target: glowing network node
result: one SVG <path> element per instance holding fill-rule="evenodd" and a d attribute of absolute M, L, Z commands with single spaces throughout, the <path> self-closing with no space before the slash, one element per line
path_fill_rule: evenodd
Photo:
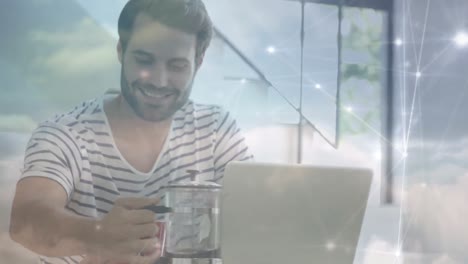
<path fill-rule="evenodd" d="M 266 51 L 270 54 L 272 54 L 276 53 L 277 49 L 276 51 L 276 47 L 272 46 L 268 46 L 270 47 L 267 47 Z"/>
<path fill-rule="evenodd" d="M 332 242 L 328 242 L 326 245 L 326 249 L 329 251 L 332 251 L 336 249 L 336 244 Z"/>
<path fill-rule="evenodd" d="M 453 39 L 453 40 L 457 46 L 462 47 L 468 45 L 468 34 L 464 32 L 458 32 L 456 36 Z"/>
<path fill-rule="evenodd" d="M 397 38 L 394 42 L 396 46 L 401 46 L 403 44 L 403 40 L 401 38 Z"/>
<path fill-rule="evenodd" d="M 379 151 L 378 151 L 374 153 L 374 158 L 379 161 L 382 159 L 382 153 Z"/>

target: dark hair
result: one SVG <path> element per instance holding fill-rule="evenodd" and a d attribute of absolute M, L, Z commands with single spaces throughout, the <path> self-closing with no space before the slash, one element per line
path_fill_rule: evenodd
<path fill-rule="evenodd" d="M 121 12 L 118 22 L 118 31 L 123 51 L 125 52 L 132 33 L 134 22 L 137 16 L 142 13 L 147 15 L 156 21 L 167 26 L 172 27 L 187 33 L 195 34 L 197 39 L 196 54 L 196 58 L 197 64 L 201 60 L 203 55 L 208 47 L 213 33 L 211 20 L 203 3 L 201 0 L 129 0 Z"/>

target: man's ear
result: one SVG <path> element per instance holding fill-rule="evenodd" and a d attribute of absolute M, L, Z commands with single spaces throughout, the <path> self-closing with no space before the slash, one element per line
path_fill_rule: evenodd
<path fill-rule="evenodd" d="M 201 66 L 204 60 L 205 53 L 203 53 L 197 58 L 196 62 L 196 64 L 197 62 L 196 67 L 197 72 L 198 70 Z"/>
<path fill-rule="evenodd" d="M 122 63 L 123 59 L 123 51 L 121 42 L 119 39 L 117 46 L 117 53 L 119 62 Z"/>

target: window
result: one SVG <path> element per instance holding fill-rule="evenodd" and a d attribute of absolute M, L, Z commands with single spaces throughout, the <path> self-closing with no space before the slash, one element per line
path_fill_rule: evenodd
<path fill-rule="evenodd" d="M 373 190 L 372 201 L 380 202 L 381 187 L 383 198 L 391 199 L 389 181 L 383 175 L 391 155 L 387 155 L 386 149 L 392 140 L 387 128 L 391 128 L 386 115 L 392 111 L 388 93 L 391 89 L 389 78 L 391 57 L 389 53 L 389 24 L 391 6 L 373 1 L 343 1 L 341 28 L 341 58 L 337 57 L 340 45 L 337 40 L 340 18 L 338 1 L 306 1 L 304 8 L 304 51 L 301 59 L 301 2 L 280 0 L 236 1 L 213 1 L 205 1 L 219 31 L 228 38 L 228 43 L 222 39 L 212 46 L 203 70 L 199 74 L 195 91 L 197 98 L 221 102 L 234 111 L 251 137 L 250 143 L 257 146 L 257 156 L 260 160 L 296 162 L 324 165 L 360 166 L 373 168 L 376 181 Z M 262 135 L 271 135 L 280 147 L 265 146 Z M 339 106 L 336 98 L 338 90 L 338 63 L 340 58 L 341 62 L 340 82 L 341 88 Z M 306 119 L 302 126 L 303 131 L 299 134 L 299 108 Z M 335 137 L 340 139 L 340 147 L 336 150 L 327 143 L 335 143 Z M 222 69 L 223 73 L 219 70 L 208 69 L 210 64 Z M 303 77 L 301 83 L 301 60 L 303 60 Z M 324 137 L 319 137 L 313 130 L 318 131 Z M 300 108 L 302 88 L 302 110 Z M 232 45 L 239 53 L 233 52 Z M 218 98 L 208 99 L 217 94 Z M 260 72 L 255 73 L 252 66 Z M 263 10 L 260 17 L 258 10 Z"/>

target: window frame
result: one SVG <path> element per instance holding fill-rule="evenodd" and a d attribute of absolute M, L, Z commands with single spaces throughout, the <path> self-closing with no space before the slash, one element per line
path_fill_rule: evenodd
<path fill-rule="evenodd" d="M 387 41 L 386 54 L 386 65 L 385 88 L 382 97 L 384 104 L 382 111 L 382 133 L 386 140 L 382 144 L 383 159 L 382 160 L 381 201 L 382 204 L 394 204 L 394 193 L 393 195 L 394 183 L 393 166 L 394 162 L 393 157 L 394 127 L 393 123 L 394 115 L 394 79 L 393 75 L 394 63 L 394 53 L 393 46 L 395 18 L 394 9 L 394 0 L 306 0 L 286 0 L 284 1 L 298 2 L 302 4 L 312 3 L 346 7 L 364 8 L 377 10 L 386 13 L 386 26 L 385 28 Z M 338 126 L 339 121 L 338 119 L 336 126 Z"/>

